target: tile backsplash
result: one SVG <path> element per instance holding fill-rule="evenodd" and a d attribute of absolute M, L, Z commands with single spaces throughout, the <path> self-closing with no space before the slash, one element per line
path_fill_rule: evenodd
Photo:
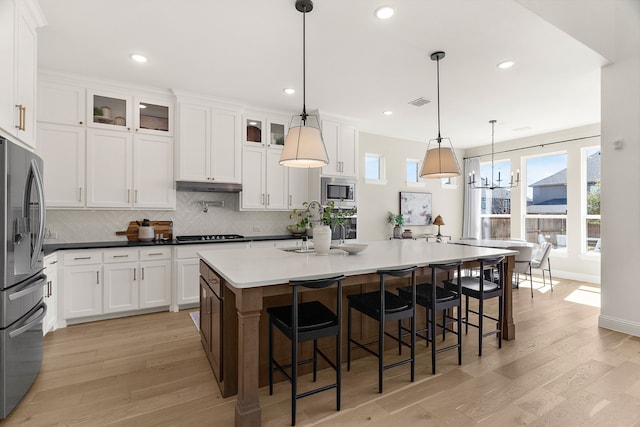
<path fill-rule="evenodd" d="M 258 235 L 280 235 L 289 233 L 286 228 L 293 220 L 288 219 L 290 212 L 239 212 L 239 193 L 230 193 L 176 192 L 176 211 L 145 210 L 47 210 L 46 226 L 49 236 L 44 243 L 59 243 L 126 240 L 126 236 L 117 236 L 115 231 L 125 231 L 130 221 L 140 221 L 145 218 L 152 220 L 173 220 L 173 235 L 234 233 L 247 236 Z M 203 212 L 201 201 L 224 201 L 224 207 L 208 206 L 208 212 Z"/>

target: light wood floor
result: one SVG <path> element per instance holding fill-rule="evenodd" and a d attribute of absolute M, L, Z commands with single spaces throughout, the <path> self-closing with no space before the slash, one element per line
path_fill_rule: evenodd
<path fill-rule="evenodd" d="M 330 391 L 299 401 L 298 425 L 340 426 L 465 426 L 476 425 L 499 426 L 640 426 L 640 339 L 597 327 L 598 308 L 566 300 L 572 299 L 598 300 L 598 286 L 561 279 L 555 283 L 553 292 L 546 288 L 536 292 L 533 300 L 526 286 L 514 291 L 514 305 L 517 339 L 503 344 L 499 351 L 494 337 L 485 339 L 483 357 L 477 357 L 476 330 L 470 330 L 464 341 L 463 366 L 457 366 L 455 351 L 438 354 L 438 375 L 432 375 L 428 350 L 420 343 L 416 382 L 409 383 L 407 365 L 385 372 L 385 393 L 377 394 L 376 362 L 373 356 L 358 360 L 344 376 L 342 411 L 335 412 L 335 393 Z M 41 373 L 26 398 L 0 426 L 88 425 L 148 426 L 157 425 L 232 426 L 235 398 L 221 399 L 200 343 L 200 338 L 187 311 L 176 313 L 167 312 L 72 326 L 45 336 L 45 358 Z M 265 388 L 261 390 L 264 426 L 289 425 L 289 385 L 279 382 L 272 397 Z M 318 381 L 330 374 L 324 371 Z M 306 376 L 301 384 L 310 382 Z"/>

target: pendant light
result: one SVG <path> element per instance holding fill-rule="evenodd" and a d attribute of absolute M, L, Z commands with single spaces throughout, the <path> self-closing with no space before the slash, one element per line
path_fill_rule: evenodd
<path fill-rule="evenodd" d="M 310 0 L 296 0 L 295 7 L 303 16 L 303 109 L 300 115 L 293 116 L 280 158 L 279 164 L 283 166 L 302 168 L 312 168 L 323 167 L 329 164 L 328 156 L 321 132 L 318 117 L 307 114 L 306 109 L 306 34 L 305 15 L 313 10 L 313 2 Z"/>
<path fill-rule="evenodd" d="M 430 140 L 428 145 L 420 175 L 423 178 L 435 179 L 451 177 L 460 175 L 460 168 L 454 151 L 450 139 L 441 137 L 440 126 L 440 95 L 439 72 L 439 61 L 445 57 L 445 52 L 439 51 L 431 54 L 431 59 L 437 62 L 437 112 L 438 134 L 437 138 Z"/>
<path fill-rule="evenodd" d="M 478 189 L 486 189 L 491 190 L 503 188 L 508 189 L 513 188 L 518 186 L 520 181 L 520 173 L 518 168 L 515 178 L 512 172 L 508 183 L 503 184 L 500 172 L 498 172 L 498 177 L 496 181 L 494 181 L 494 129 L 496 120 L 490 120 L 492 128 L 491 147 L 491 177 L 484 178 L 480 177 L 480 183 L 477 183 L 475 177 L 475 171 L 472 171 L 469 175 L 469 180 L 468 184 L 471 188 Z"/>

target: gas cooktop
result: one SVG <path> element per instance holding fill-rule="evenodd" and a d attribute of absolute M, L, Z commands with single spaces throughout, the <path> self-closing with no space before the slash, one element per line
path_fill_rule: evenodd
<path fill-rule="evenodd" d="M 244 239 L 244 236 L 236 234 L 211 234 L 207 235 L 195 235 L 177 236 L 175 240 L 179 243 L 195 242 L 212 241 L 222 241 L 231 240 Z"/>

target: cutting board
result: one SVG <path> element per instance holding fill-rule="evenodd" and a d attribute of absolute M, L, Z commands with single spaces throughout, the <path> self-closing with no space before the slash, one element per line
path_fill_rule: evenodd
<path fill-rule="evenodd" d="M 173 221 L 149 221 L 149 224 L 154 227 L 154 234 L 162 234 L 164 239 L 172 239 L 173 225 Z M 138 241 L 138 230 L 139 226 L 136 221 L 131 221 L 128 226 L 127 231 L 117 231 L 115 235 L 126 235 L 129 241 Z"/>

